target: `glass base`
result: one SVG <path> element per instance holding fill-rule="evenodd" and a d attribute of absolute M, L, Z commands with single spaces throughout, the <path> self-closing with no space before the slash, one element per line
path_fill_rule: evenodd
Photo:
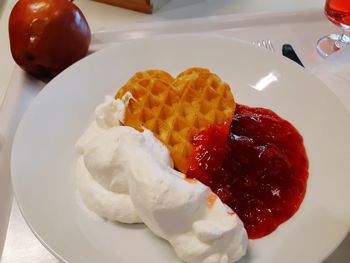
<path fill-rule="evenodd" d="M 321 57 L 327 57 L 332 54 L 338 51 L 343 47 L 349 44 L 350 44 L 350 37 L 344 34 L 330 34 L 332 35 L 325 36 L 318 40 L 317 45 L 317 50 Z"/>

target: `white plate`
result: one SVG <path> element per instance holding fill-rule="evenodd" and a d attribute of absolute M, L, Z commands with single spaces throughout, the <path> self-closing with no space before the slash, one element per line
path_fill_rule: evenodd
<path fill-rule="evenodd" d="M 241 262 L 318 262 L 325 258 L 340 242 L 349 230 L 350 222 L 349 190 L 350 180 L 349 172 L 350 149 L 349 145 L 350 119 L 345 109 L 326 87 L 296 64 L 278 56 L 231 39 L 211 36 L 194 36 L 178 35 L 170 37 L 149 38 L 120 44 L 92 55 L 74 65 L 50 82 L 38 96 L 25 115 L 19 126 L 14 143 L 12 157 L 12 176 L 15 195 L 26 220 L 42 243 L 59 258 L 71 262 L 150 262 L 154 263 L 179 262 L 172 249 L 167 243 L 155 237 L 142 225 L 130 226 L 106 222 L 93 217 L 78 204 L 74 172 L 77 155 L 73 145 L 92 119 L 94 108 L 103 101 L 106 94 L 112 94 L 137 71 L 152 68 L 160 68 L 176 74 L 192 66 L 207 67 L 218 74 L 231 85 L 236 99 L 239 103 L 270 108 L 294 124 L 304 137 L 310 165 L 308 186 L 306 196 L 298 212 L 269 236 L 250 242 L 249 253 Z M 266 85 L 255 85 L 267 76 L 277 79 Z"/>

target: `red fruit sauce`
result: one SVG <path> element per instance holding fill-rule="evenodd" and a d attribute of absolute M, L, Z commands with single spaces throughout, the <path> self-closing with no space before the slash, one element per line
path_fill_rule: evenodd
<path fill-rule="evenodd" d="M 187 178 L 196 178 L 208 186 L 219 196 L 221 200 L 235 211 L 244 223 L 250 239 L 260 238 L 271 233 L 282 223 L 289 219 L 298 209 L 305 195 L 308 175 L 308 161 L 303 142 L 303 138 L 298 132 L 288 121 L 284 120 L 272 111 L 264 108 L 253 108 L 237 104 L 235 114 L 231 124 L 227 122 L 220 125 L 212 125 L 194 137 L 192 142 L 194 149 L 187 174 Z"/>

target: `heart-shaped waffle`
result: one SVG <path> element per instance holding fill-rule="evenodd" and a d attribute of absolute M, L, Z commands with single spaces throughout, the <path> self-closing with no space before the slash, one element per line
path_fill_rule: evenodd
<path fill-rule="evenodd" d="M 231 121 L 235 108 L 235 102 L 229 85 L 224 82 L 215 74 L 211 73 L 208 69 L 200 68 L 191 68 L 179 74 L 175 79 L 171 75 L 164 71 L 160 70 L 150 70 L 136 73 L 117 93 L 115 97 L 118 99 L 128 92 L 132 94 L 133 98 L 129 103 L 126 109 L 125 114 L 124 125 L 130 126 L 140 131 L 146 128 L 152 131 L 159 140 L 160 140 L 168 147 L 175 166 L 181 172 L 186 173 L 189 165 L 189 158 L 192 152 L 192 145 L 191 141 L 194 135 L 207 127 L 211 124 L 218 124 L 227 120 Z"/>

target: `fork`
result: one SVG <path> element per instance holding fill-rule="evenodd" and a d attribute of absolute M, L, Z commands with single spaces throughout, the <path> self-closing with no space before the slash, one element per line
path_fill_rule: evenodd
<path fill-rule="evenodd" d="M 303 63 L 301 61 L 298 56 L 295 52 L 293 48 L 290 44 L 283 44 L 282 49 L 282 54 L 285 58 L 286 57 L 295 62 L 301 66 L 304 67 Z M 269 51 L 274 52 L 275 52 L 275 50 L 274 46 L 270 40 L 258 40 L 252 42 L 253 45 L 259 47 L 259 48 L 263 48 Z"/>
<path fill-rule="evenodd" d="M 253 45 L 254 45 L 261 48 L 264 48 L 272 52 L 275 52 L 275 49 L 271 41 L 269 40 L 258 40 L 253 42 L 252 41 Z"/>

